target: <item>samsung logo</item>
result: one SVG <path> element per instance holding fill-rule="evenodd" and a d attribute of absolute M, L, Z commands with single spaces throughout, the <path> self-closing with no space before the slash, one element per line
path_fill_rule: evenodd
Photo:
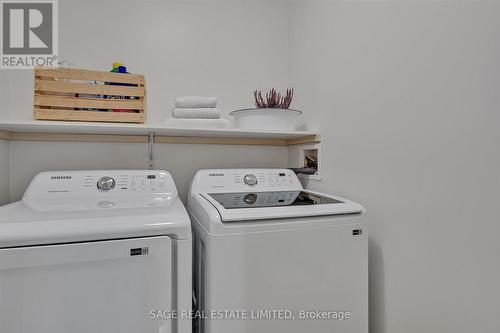
<path fill-rule="evenodd" d="M 73 177 L 69 176 L 51 176 L 52 181 L 53 180 L 57 179 L 58 180 L 66 179 L 70 179 Z"/>
<path fill-rule="evenodd" d="M 209 175 L 209 176 L 216 177 L 222 177 L 225 175 L 222 173 L 212 173 L 210 174 Z"/>

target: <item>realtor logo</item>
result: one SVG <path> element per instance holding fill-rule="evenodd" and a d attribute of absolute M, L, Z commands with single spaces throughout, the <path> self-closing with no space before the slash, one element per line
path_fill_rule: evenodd
<path fill-rule="evenodd" d="M 2 50 L 1 57 L 1 69 L 20 69 L 24 68 L 29 69 L 36 66 L 47 67 L 57 67 L 57 43 L 58 39 L 57 30 L 57 0 L 49 1 L 1 1 L 2 38 L 1 43 Z"/>

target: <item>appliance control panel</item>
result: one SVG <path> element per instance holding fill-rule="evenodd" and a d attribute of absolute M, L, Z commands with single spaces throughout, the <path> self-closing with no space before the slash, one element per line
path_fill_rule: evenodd
<path fill-rule="evenodd" d="M 198 192 L 222 193 L 226 192 L 269 191 L 298 191 L 302 190 L 302 186 L 294 171 L 287 169 L 218 169 L 214 170 L 202 170 L 197 173 L 192 188 L 196 187 Z"/>
<path fill-rule="evenodd" d="M 39 174 L 34 178 L 23 196 L 23 202 L 34 209 L 42 211 L 57 211 L 126 208 L 151 207 L 169 204 L 177 195 L 177 191 L 171 175 L 165 171 L 137 170 L 98 170 L 94 171 L 77 171 L 43 172 Z"/>
<path fill-rule="evenodd" d="M 102 192 L 109 191 L 139 193 L 144 193 L 171 192 L 166 188 L 169 186 L 168 182 L 167 175 L 162 173 L 146 172 L 147 173 L 133 174 L 119 174 L 114 177 L 110 176 L 94 175 L 85 175 L 83 185 L 87 188 L 92 189 L 96 189 Z"/>
<path fill-rule="evenodd" d="M 43 172 L 37 175 L 33 180 L 26 191 L 23 199 L 29 199 L 57 197 L 65 198 L 105 196 L 111 197 L 116 196 L 136 196 L 139 194 L 154 196 L 160 194 L 177 194 L 176 187 L 170 174 L 165 171 L 139 170 L 100 170 L 98 171 L 72 171 L 50 172 Z"/>

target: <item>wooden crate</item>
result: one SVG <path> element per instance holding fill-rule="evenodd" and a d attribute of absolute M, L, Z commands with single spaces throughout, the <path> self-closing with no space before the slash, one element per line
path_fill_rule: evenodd
<path fill-rule="evenodd" d="M 37 68 L 33 71 L 35 76 L 34 85 L 34 119 L 43 120 L 100 122 L 135 123 L 144 123 L 146 112 L 146 94 L 145 79 L 143 75 L 106 72 L 66 68 L 54 69 Z M 111 110 L 131 110 L 131 112 L 115 112 Z M 129 84 L 134 86 L 118 85 L 112 84 Z"/>

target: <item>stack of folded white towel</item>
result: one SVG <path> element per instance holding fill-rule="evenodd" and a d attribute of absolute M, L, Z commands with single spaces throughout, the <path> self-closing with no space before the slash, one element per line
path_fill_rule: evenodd
<path fill-rule="evenodd" d="M 185 97 L 179 97 L 175 99 L 175 103 L 172 114 L 174 118 L 168 118 L 166 124 L 168 126 L 174 127 L 195 128 L 225 128 L 229 127 L 229 121 L 221 118 L 221 113 L 217 106 L 217 99 L 213 97 L 187 96 Z"/>

